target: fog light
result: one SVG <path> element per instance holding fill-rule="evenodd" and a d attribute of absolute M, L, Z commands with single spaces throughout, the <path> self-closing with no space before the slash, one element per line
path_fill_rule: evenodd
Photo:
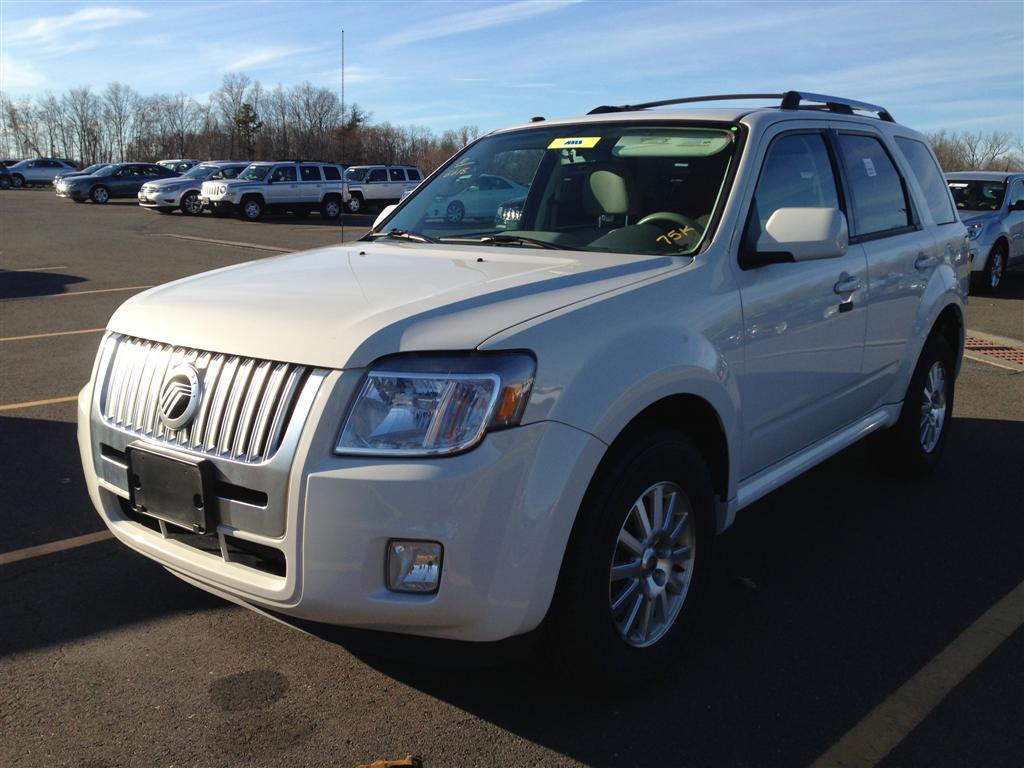
<path fill-rule="evenodd" d="M 398 592 L 423 593 L 432 593 L 438 590 L 442 562 L 443 548 L 439 542 L 391 540 L 388 545 L 387 566 L 388 589 Z"/>

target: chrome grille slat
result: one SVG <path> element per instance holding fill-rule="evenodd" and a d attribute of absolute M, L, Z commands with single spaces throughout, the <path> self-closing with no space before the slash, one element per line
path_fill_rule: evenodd
<path fill-rule="evenodd" d="M 224 457 L 247 463 L 268 461 L 277 451 L 308 372 L 306 367 L 288 363 L 227 355 L 116 335 L 107 342 L 115 346 L 110 355 L 102 391 L 102 412 L 104 421 L 123 430 L 199 453 Z M 176 430 L 166 428 L 159 416 L 160 392 L 170 371 L 183 362 L 191 363 L 199 372 L 204 385 L 199 409 L 190 425 Z"/>

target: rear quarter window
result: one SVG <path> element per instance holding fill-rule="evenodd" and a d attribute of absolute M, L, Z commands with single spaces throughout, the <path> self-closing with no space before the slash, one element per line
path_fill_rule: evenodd
<path fill-rule="evenodd" d="M 955 210 L 951 201 L 946 181 L 934 157 L 926 145 L 919 141 L 902 137 L 896 137 L 896 144 L 906 160 L 914 176 L 924 193 L 927 205 L 935 222 L 939 224 L 953 223 L 956 219 Z"/>

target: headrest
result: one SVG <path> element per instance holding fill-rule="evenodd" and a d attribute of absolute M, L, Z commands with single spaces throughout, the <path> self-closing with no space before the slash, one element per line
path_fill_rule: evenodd
<path fill-rule="evenodd" d="M 615 215 L 623 215 L 629 213 L 629 201 L 626 182 L 622 176 L 607 170 L 598 170 L 591 173 L 588 182 L 590 190 L 599 207 L 604 214 Z"/>

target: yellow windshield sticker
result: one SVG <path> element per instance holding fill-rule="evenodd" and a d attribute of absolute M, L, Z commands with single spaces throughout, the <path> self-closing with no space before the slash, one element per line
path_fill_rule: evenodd
<path fill-rule="evenodd" d="M 671 245 L 672 243 L 690 235 L 696 232 L 695 228 L 686 225 L 681 228 L 671 230 L 662 235 L 657 236 L 655 239 L 659 242 L 663 242 L 667 245 Z"/>
<path fill-rule="evenodd" d="M 570 138 L 559 138 L 555 139 L 548 145 L 548 149 L 567 149 L 592 148 L 596 146 L 601 137 L 572 137 Z"/>

